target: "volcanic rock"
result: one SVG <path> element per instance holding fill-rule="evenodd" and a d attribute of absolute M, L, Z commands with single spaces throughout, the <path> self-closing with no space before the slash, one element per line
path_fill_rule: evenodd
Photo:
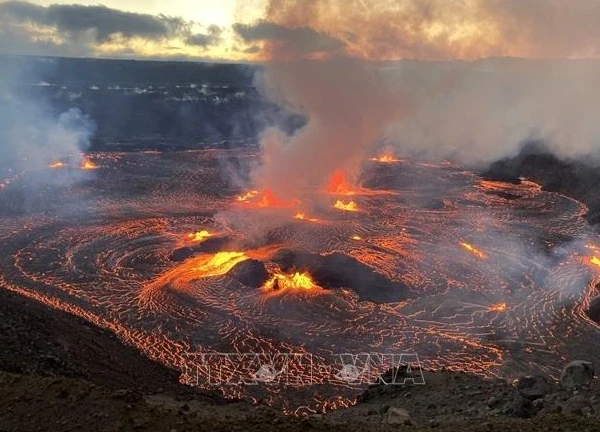
<path fill-rule="evenodd" d="M 269 279 L 269 275 L 263 263 L 259 261 L 250 259 L 242 262 L 233 267 L 228 273 L 228 277 L 232 278 L 247 286 L 254 288 L 260 288 Z"/>
<path fill-rule="evenodd" d="M 592 225 L 600 223 L 600 200 L 596 190 L 600 180 L 600 170 L 589 161 L 564 160 L 552 154 L 542 142 L 531 142 L 524 146 L 519 154 L 513 157 L 494 162 L 483 175 L 483 178 L 514 183 L 519 177 L 525 177 L 541 184 L 544 191 L 557 192 L 565 194 L 587 204 L 589 211 L 584 218 Z"/>
<path fill-rule="evenodd" d="M 216 253 L 227 249 L 231 242 L 230 238 L 224 237 L 217 237 L 213 238 L 210 238 L 192 246 L 183 247 L 175 250 L 171 253 L 170 258 L 172 261 L 179 262 L 183 261 L 199 253 Z"/>
<path fill-rule="evenodd" d="M 361 300 L 371 301 L 375 303 L 382 303 L 399 301 L 407 298 L 409 293 L 408 289 L 404 284 L 390 280 L 375 271 L 366 265 L 353 258 L 340 253 L 335 253 L 327 255 L 321 255 L 300 251 L 293 251 L 285 249 L 278 252 L 273 259 L 285 271 L 308 271 L 316 283 L 323 288 L 349 288 L 358 294 Z"/>
<path fill-rule="evenodd" d="M 406 410 L 402 408 L 390 407 L 388 410 L 384 419 L 384 422 L 391 425 L 408 425 L 412 424 L 411 419 L 410 413 Z"/>
<path fill-rule="evenodd" d="M 566 401 L 562 408 L 562 413 L 569 415 L 591 415 L 594 411 L 592 403 L 585 397 L 581 395 L 575 395 Z"/>
<path fill-rule="evenodd" d="M 212 237 L 214 238 L 209 238 L 199 243 L 192 248 L 195 252 L 204 253 L 216 253 L 228 249 L 231 243 L 231 239 L 227 237 Z"/>
<path fill-rule="evenodd" d="M 519 393 L 526 398 L 532 401 L 537 399 L 542 398 L 550 391 L 550 387 L 547 381 L 544 377 L 540 376 L 533 376 L 529 377 L 522 377 L 517 381 L 516 388 Z"/>
<path fill-rule="evenodd" d="M 183 261 L 190 257 L 194 255 L 194 253 L 195 253 L 193 249 L 186 247 L 185 247 L 178 249 L 174 250 L 170 256 L 171 261 L 179 262 Z"/>
<path fill-rule="evenodd" d="M 515 391 L 513 394 L 512 400 L 505 405 L 504 412 L 509 415 L 516 417 L 523 418 L 528 418 L 533 416 L 537 411 L 530 400 L 523 396 L 519 391 Z"/>
<path fill-rule="evenodd" d="M 589 318 L 598 323 L 600 323 L 600 296 L 597 296 L 592 299 L 586 312 Z"/>
<path fill-rule="evenodd" d="M 563 388 L 568 389 L 573 389 L 580 388 L 589 384 L 593 379 L 595 372 L 593 365 L 591 362 L 580 360 L 575 360 L 568 364 L 563 370 L 560 377 L 560 383 Z"/>

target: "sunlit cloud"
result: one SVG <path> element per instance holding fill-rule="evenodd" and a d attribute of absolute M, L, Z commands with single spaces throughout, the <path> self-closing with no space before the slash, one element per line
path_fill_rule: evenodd
<path fill-rule="evenodd" d="M 201 1 L 201 6 L 189 0 L 175 0 L 162 10 L 159 2 L 104 0 L 112 7 L 96 5 L 90 0 L 74 2 L 67 0 L 0 1 L 0 52 L 55 55 L 209 59 L 237 61 L 262 61 L 276 59 L 317 58 L 343 55 L 356 58 L 380 61 L 406 59 L 435 60 L 472 60 L 493 57 L 554 58 L 597 58 L 600 53 L 600 29 L 595 19 L 600 13 L 600 2 L 589 0 L 526 0 L 317 0 L 308 2 L 303 0 Z"/>

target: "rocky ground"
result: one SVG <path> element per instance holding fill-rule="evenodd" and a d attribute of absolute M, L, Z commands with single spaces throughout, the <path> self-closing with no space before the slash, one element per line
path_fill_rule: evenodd
<path fill-rule="evenodd" d="M 274 409 L 238 401 L 225 401 L 219 395 L 199 391 L 179 384 L 177 373 L 147 359 L 132 348 L 122 344 L 111 334 L 80 319 L 0 289 L 0 431 L 203 431 L 282 431 L 431 430 L 503 431 L 509 429 L 542 431 L 600 430 L 600 380 L 593 379 L 593 365 L 582 362 L 573 364 L 565 374 L 561 384 L 549 381 L 542 377 L 524 378 L 513 384 L 455 372 L 425 372 L 425 385 L 400 386 L 380 385 L 370 387 L 353 407 L 323 415 L 317 414 L 305 417 L 286 417 Z"/>

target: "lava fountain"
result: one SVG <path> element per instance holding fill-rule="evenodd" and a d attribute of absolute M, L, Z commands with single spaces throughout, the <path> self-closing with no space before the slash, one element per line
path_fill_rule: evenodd
<path fill-rule="evenodd" d="M 358 191 L 350 185 L 347 181 L 344 173 L 340 170 L 336 170 L 331 177 L 327 188 L 327 192 L 331 194 L 342 195 L 355 195 Z"/>
<path fill-rule="evenodd" d="M 378 157 L 374 157 L 370 159 L 372 161 L 382 163 L 391 163 L 400 162 L 401 160 L 394 157 L 393 155 L 389 154 L 385 154 Z"/>
<path fill-rule="evenodd" d="M 318 288 L 309 273 L 303 272 L 304 273 L 295 272 L 292 274 L 276 273 L 264 284 L 263 289 L 268 291 L 287 290 L 312 290 Z"/>
<path fill-rule="evenodd" d="M 334 204 L 333 207 L 339 210 L 351 212 L 358 212 L 359 210 L 358 205 L 353 201 L 345 202 L 341 200 L 337 200 Z"/>
<path fill-rule="evenodd" d="M 99 166 L 94 163 L 89 159 L 88 158 L 84 158 L 81 164 L 80 168 L 83 170 L 94 170 L 99 168 Z"/>
<path fill-rule="evenodd" d="M 212 236 L 212 234 L 205 230 L 204 230 L 188 234 L 188 238 L 193 242 L 200 242 Z"/>
<path fill-rule="evenodd" d="M 237 198 L 237 201 L 242 202 L 247 202 L 258 195 L 259 193 L 259 191 L 253 190 L 241 195 L 240 194 Z"/>

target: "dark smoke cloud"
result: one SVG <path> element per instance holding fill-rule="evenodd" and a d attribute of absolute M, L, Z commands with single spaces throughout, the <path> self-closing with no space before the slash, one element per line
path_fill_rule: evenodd
<path fill-rule="evenodd" d="M 186 44 L 190 45 L 202 47 L 207 47 L 213 45 L 215 45 L 221 41 L 221 34 L 223 29 L 215 25 L 213 25 L 208 28 L 208 32 L 205 34 L 196 34 L 190 35 L 186 40 Z"/>
<path fill-rule="evenodd" d="M 350 0 L 344 1 L 330 0 L 301 1 L 297 0 L 269 0 L 267 8 L 267 19 L 274 23 L 291 28 L 306 27 L 342 40 L 347 45 L 346 52 L 350 55 L 367 59 L 394 60 L 403 58 L 448 60 L 457 58 L 470 60 L 498 56 L 537 58 L 553 58 L 598 56 L 600 52 L 600 28 L 597 24 L 597 18 L 600 14 L 600 2 L 593 0 L 525 0 Z"/>
<path fill-rule="evenodd" d="M 165 38 L 189 31 L 189 23 L 180 18 L 175 18 L 162 15 L 158 16 L 126 12 L 102 6 L 56 5 L 45 7 L 26 2 L 11 1 L 0 4 L 0 16 L 2 20 L 56 28 L 61 33 L 72 39 L 79 37 L 83 33 L 91 31 L 96 42 L 107 42 L 117 35 L 127 38 L 138 37 L 154 40 Z"/>
<path fill-rule="evenodd" d="M 252 25 L 238 24 L 234 24 L 233 29 L 246 43 L 261 42 L 265 42 L 267 51 L 273 51 L 272 55 L 300 55 L 326 53 L 332 53 L 340 50 L 345 44 L 341 41 L 324 33 L 320 33 L 308 27 L 290 28 L 278 25 L 271 22 L 263 21 Z"/>
<path fill-rule="evenodd" d="M 162 47 L 153 58 L 187 58 L 186 48 L 197 55 L 222 42 L 223 29 L 215 25 L 209 26 L 204 30 L 197 32 L 198 24 L 178 17 L 132 13 L 101 6 L 64 5 L 54 4 L 46 7 L 20 1 L 0 2 L 0 53 L 77 57 L 93 56 L 106 52 L 115 57 L 134 57 L 147 54 L 140 54 L 140 47 L 148 42 L 150 47 Z M 184 49 L 183 54 L 173 55 L 171 51 L 175 45 L 176 50 Z M 180 41 L 185 45 L 182 49 Z"/>

